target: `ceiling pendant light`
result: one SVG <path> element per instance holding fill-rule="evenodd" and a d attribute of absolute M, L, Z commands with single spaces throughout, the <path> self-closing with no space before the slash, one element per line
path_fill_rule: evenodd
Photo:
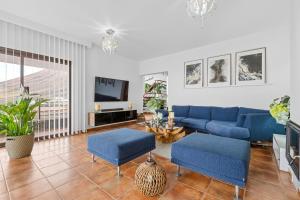
<path fill-rule="evenodd" d="M 107 31 L 106 29 L 105 36 L 103 38 L 102 44 L 102 48 L 104 52 L 104 53 L 109 54 L 110 54 L 110 55 L 115 53 L 117 48 L 118 48 L 119 44 L 119 43 L 115 36 L 115 31 L 112 29 L 108 29 Z"/>
<path fill-rule="evenodd" d="M 194 18 L 199 17 L 200 17 L 202 21 L 202 26 L 204 23 L 204 18 L 215 8 L 216 0 L 187 0 L 187 12 L 189 15 L 190 16 Z"/>

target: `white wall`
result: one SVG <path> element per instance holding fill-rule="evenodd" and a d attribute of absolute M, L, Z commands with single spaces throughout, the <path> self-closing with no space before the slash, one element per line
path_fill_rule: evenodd
<path fill-rule="evenodd" d="M 95 110 L 94 97 L 94 86 L 95 76 L 125 80 L 129 80 L 129 95 L 128 100 L 133 103 L 133 108 L 138 110 L 140 113 L 142 110 L 142 79 L 138 72 L 138 62 L 122 57 L 115 55 L 105 55 L 102 50 L 102 49 L 97 46 L 93 45 L 92 48 L 89 48 L 86 53 L 86 109 L 87 112 L 91 112 Z M 100 103 L 102 109 L 113 108 L 128 108 L 128 102 L 108 102 L 104 103 Z"/>
<path fill-rule="evenodd" d="M 290 32 L 290 27 L 288 22 L 279 27 L 254 34 L 226 41 L 181 52 L 152 59 L 140 62 L 140 74 L 143 75 L 157 72 L 168 71 L 168 87 L 169 97 L 168 101 L 170 105 L 178 104 L 228 106 L 244 106 L 267 109 L 273 98 L 289 94 L 290 90 L 290 42 L 289 38 Z M 228 53 L 232 53 L 232 68 L 234 71 L 234 63 L 235 57 L 234 52 L 258 48 L 267 47 L 267 84 L 262 86 L 225 87 L 219 88 L 184 89 L 184 62 L 187 61 L 222 55 Z M 206 60 L 204 60 L 205 66 L 206 69 Z"/>
<path fill-rule="evenodd" d="M 291 34 L 291 119 L 295 122 L 299 124 L 300 124 L 300 70 L 300 21 L 299 23 L 300 15 L 300 11 L 299 13 L 300 5 L 300 1 L 298 0 L 292 0 L 292 13 Z"/>

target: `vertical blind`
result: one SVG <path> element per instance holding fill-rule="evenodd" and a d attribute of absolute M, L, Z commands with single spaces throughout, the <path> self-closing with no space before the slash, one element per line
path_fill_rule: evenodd
<path fill-rule="evenodd" d="M 51 35 L 0 20 L 0 103 L 6 103 L 15 101 L 19 94 L 21 84 L 29 88 L 30 94 L 37 98 L 44 98 L 50 100 L 40 108 L 35 133 L 38 138 L 57 137 L 64 135 L 80 133 L 86 131 L 85 100 L 85 56 L 86 46 Z"/>

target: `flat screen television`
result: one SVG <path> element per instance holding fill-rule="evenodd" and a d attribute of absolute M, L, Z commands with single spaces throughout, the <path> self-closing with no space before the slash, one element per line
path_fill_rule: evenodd
<path fill-rule="evenodd" d="M 95 92 L 94 101 L 97 102 L 104 102 L 123 101 L 128 101 L 128 95 L 129 81 L 100 77 L 95 77 Z"/>

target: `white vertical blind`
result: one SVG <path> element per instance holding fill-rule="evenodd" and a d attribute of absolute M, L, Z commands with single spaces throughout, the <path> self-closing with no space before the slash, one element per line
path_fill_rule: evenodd
<path fill-rule="evenodd" d="M 33 93 L 40 97 L 49 99 L 49 102 L 41 110 L 40 123 L 36 130 L 35 135 L 43 138 L 58 135 L 56 136 L 74 134 L 86 131 L 85 122 L 85 58 L 86 46 L 33 30 L 0 20 L 0 103 L 6 103 L 9 101 L 14 101 L 19 94 L 21 64 L 22 56 L 24 63 L 24 86 L 29 86 L 30 93 Z M 71 71 L 70 77 L 69 70 Z"/>

